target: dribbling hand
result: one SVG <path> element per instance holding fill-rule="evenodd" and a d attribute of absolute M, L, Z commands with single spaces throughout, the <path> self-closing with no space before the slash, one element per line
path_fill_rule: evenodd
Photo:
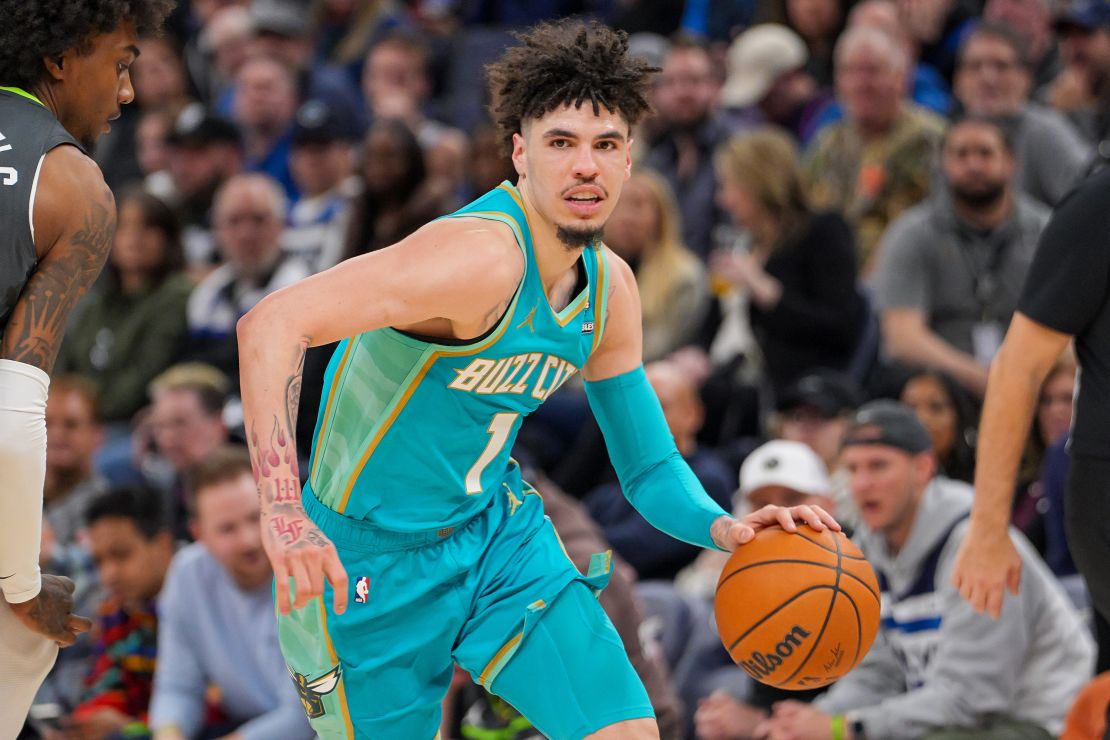
<path fill-rule="evenodd" d="M 79 633 L 87 632 L 93 626 L 90 619 L 72 614 L 74 586 L 73 581 L 65 577 L 47 574 L 42 574 L 40 592 L 33 598 L 25 602 L 10 605 L 11 611 L 28 629 L 64 647 L 73 645 Z"/>
<path fill-rule="evenodd" d="M 726 516 L 719 517 L 711 526 L 711 536 L 718 546 L 730 552 L 753 539 L 758 532 L 769 527 L 778 526 L 788 532 L 797 532 L 797 522 L 803 522 L 819 532 L 828 529 L 841 532 L 841 527 L 835 519 L 820 507 L 815 505 L 805 505 L 786 507 L 768 505 L 745 516 L 739 520 Z"/>
<path fill-rule="evenodd" d="M 280 511 L 262 513 L 263 545 L 274 571 L 276 602 L 281 614 L 287 615 L 306 606 L 311 600 L 323 596 L 325 579 L 332 584 L 334 612 L 339 615 L 346 610 L 348 599 L 348 577 L 333 544 L 302 510 L 290 512 L 287 508 Z M 294 579 L 291 595 L 290 578 Z"/>
<path fill-rule="evenodd" d="M 958 551 L 950 582 L 959 590 L 961 595 L 978 612 L 988 612 L 997 620 L 1001 614 L 1005 589 L 1017 596 L 1019 590 L 1022 565 L 1021 558 L 1005 529 L 1001 537 L 981 534 L 972 525 Z"/>

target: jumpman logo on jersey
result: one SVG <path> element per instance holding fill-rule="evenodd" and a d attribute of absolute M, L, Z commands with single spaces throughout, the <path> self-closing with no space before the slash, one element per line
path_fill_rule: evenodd
<path fill-rule="evenodd" d="M 531 333 L 535 333 L 533 322 L 534 315 L 536 311 L 536 305 L 534 305 L 532 309 L 526 318 L 514 328 L 520 328 L 526 325 L 528 325 Z"/>
<path fill-rule="evenodd" d="M 510 516 L 514 515 L 517 509 L 524 502 L 515 496 L 512 490 L 507 483 L 503 483 L 507 495 L 509 499 L 510 511 Z"/>

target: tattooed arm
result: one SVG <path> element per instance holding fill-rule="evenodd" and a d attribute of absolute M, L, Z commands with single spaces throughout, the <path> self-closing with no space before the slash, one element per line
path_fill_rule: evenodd
<path fill-rule="evenodd" d="M 116 214 L 115 204 L 97 166 L 76 148 L 62 145 L 46 155 L 42 164 L 32 218 L 38 264 L 23 289 L 0 343 L 0 469 L 4 486 L 0 493 L 0 587 L 13 612 L 27 627 L 62 644 L 72 644 L 75 633 L 89 628 L 89 621 L 72 615 L 72 582 L 52 576 L 41 577 L 38 569 L 46 440 L 44 411 L 49 377 L 71 309 L 100 272 L 113 239 Z"/>
<path fill-rule="evenodd" d="M 390 325 L 426 334 L 471 337 L 480 335 L 501 317 L 523 274 L 523 258 L 507 225 L 474 219 L 453 219 L 429 224 L 399 244 L 348 261 L 264 298 L 237 326 L 244 418 L 261 505 L 265 548 L 275 571 L 277 605 L 285 615 L 323 593 L 325 578 L 333 587 L 335 612 L 342 612 L 347 603 L 347 578 L 333 545 L 308 517 L 301 505 L 294 432 L 306 349 Z M 290 603 L 290 577 L 295 583 L 294 601 Z"/>

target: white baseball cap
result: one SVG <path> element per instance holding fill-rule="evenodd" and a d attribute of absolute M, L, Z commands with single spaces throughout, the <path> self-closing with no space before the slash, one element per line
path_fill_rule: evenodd
<path fill-rule="evenodd" d="M 743 107 L 755 104 L 765 95 L 777 79 L 785 73 L 801 68 L 809 57 L 804 41 L 794 31 L 783 25 L 768 23 L 754 26 L 745 31 L 732 42 L 728 52 L 728 76 L 721 93 L 724 105 L 728 107 Z"/>
<path fill-rule="evenodd" d="M 826 466 L 819 456 L 803 443 L 784 440 L 774 440 L 761 446 L 749 454 L 741 466 L 739 477 L 739 494 L 745 497 L 753 491 L 768 486 L 779 486 L 810 495 L 829 495 L 833 490 Z"/>

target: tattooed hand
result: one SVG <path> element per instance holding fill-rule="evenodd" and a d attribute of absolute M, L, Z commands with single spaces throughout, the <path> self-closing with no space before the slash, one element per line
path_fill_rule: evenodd
<path fill-rule="evenodd" d="M 300 505 L 278 505 L 262 514 L 264 546 L 274 570 L 277 605 L 283 615 L 287 615 L 293 610 L 300 610 L 311 600 L 323 595 L 325 578 L 331 582 L 334 594 L 334 611 L 339 614 L 346 610 L 348 581 L 346 573 L 334 546 L 311 520 Z M 290 577 L 294 581 L 292 593 L 290 587 Z"/>
<path fill-rule="evenodd" d="M 72 614 L 74 585 L 70 579 L 44 573 L 41 578 L 41 589 L 37 596 L 25 602 L 10 605 L 12 612 L 28 629 L 56 642 L 62 646 L 69 646 L 75 643 L 77 633 L 86 632 L 92 627 L 91 620 Z"/>

